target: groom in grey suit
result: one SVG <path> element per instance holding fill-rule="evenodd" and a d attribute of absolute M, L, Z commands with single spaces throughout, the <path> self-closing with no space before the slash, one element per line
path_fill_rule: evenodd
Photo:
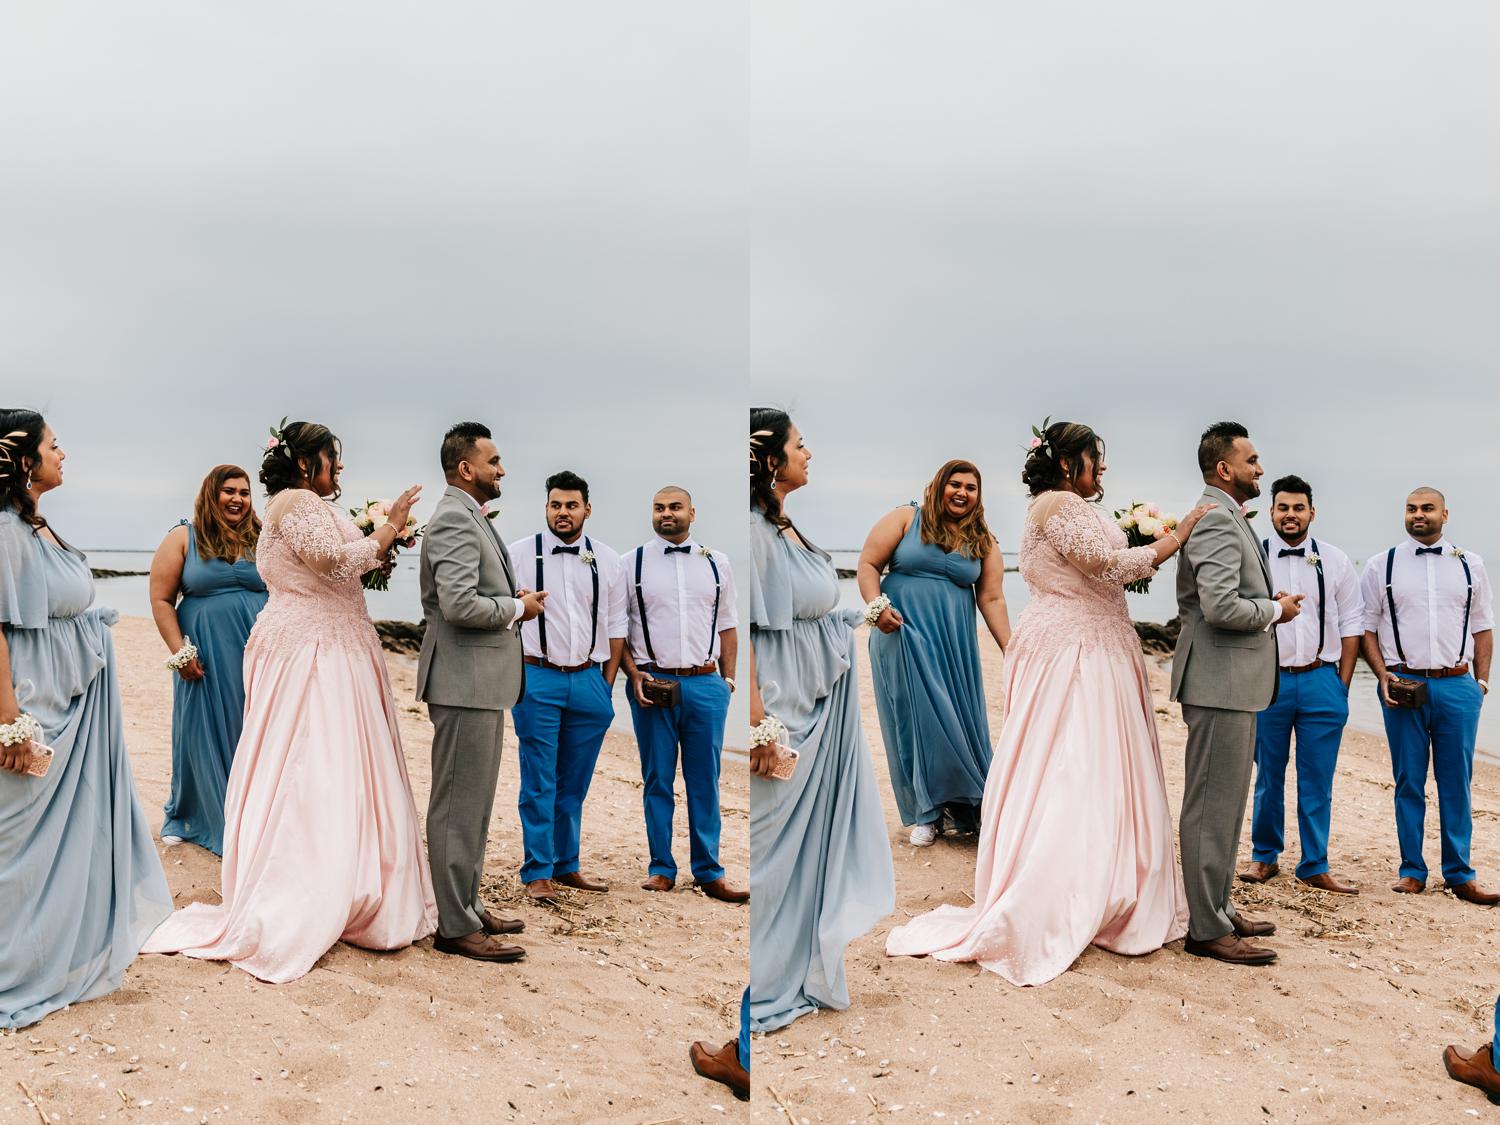
<path fill-rule="evenodd" d="M 1204 515 L 1181 551 L 1177 575 L 1177 596 L 1181 629 L 1174 653 L 1171 698 L 1180 701 L 1188 732 L 1180 836 L 1183 873 L 1190 914 L 1186 952 L 1235 964 L 1269 964 L 1276 953 L 1243 940 L 1274 933 L 1274 923 L 1254 921 L 1236 914 L 1229 897 L 1254 760 L 1256 715 L 1274 700 L 1278 683 L 1277 641 L 1273 626 L 1297 616 L 1302 595 L 1272 594 L 1269 564 L 1245 513 L 1245 503 L 1259 494 L 1263 468 L 1246 429 L 1236 422 L 1219 422 L 1203 432 L 1197 455 L 1206 488 L 1198 503 L 1218 505 Z"/>
<path fill-rule="evenodd" d="M 427 703 L 434 729 L 431 795 L 427 820 L 429 862 L 439 914 L 436 950 L 484 961 L 507 962 L 523 958 L 524 949 L 499 941 L 499 935 L 521 932 L 522 921 L 493 915 L 479 899 L 480 884 L 500 762 L 505 712 L 524 694 L 523 650 L 515 624 L 541 613 L 546 594 L 519 590 L 508 549 L 491 524 L 484 505 L 499 496 L 504 469 L 488 428 L 473 422 L 453 426 L 444 437 L 440 456 L 448 486 L 423 534 L 419 585 L 426 626 L 418 665 L 416 698 Z"/>

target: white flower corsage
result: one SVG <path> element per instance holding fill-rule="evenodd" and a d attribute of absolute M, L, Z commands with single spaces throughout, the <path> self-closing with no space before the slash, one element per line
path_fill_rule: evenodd
<path fill-rule="evenodd" d="M 41 742 L 44 733 L 38 721 L 29 714 L 23 713 L 10 724 L 0 724 L 0 746 L 8 747 L 27 742 Z"/>
<path fill-rule="evenodd" d="M 1307 564 L 1314 567 L 1319 567 L 1321 564 L 1321 557 L 1315 553 L 1309 553 L 1306 557 Z"/>
<path fill-rule="evenodd" d="M 184 636 L 184 645 L 163 663 L 166 668 L 173 671 L 180 671 L 197 658 L 199 651 L 191 642 L 189 637 Z"/>
<path fill-rule="evenodd" d="M 781 743 L 787 735 L 787 730 L 784 724 L 774 716 L 767 714 L 762 721 L 751 728 L 750 733 L 750 744 L 752 748 Z"/>
<path fill-rule="evenodd" d="M 890 608 L 892 604 L 890 598 L 882 593 L 867 604 L 864 616 L 864 620 L 867 625 L 874 626 L 878 621 L 885 610 Z"/>
<path fill-rule="evenodd" d="M 707 559 L 711 559 L 713 555 L 712 549 L 706 546 L 700 546 L 698 550 L 699 554 Z"/>
<path fill-rule="evenodd" d="M 585 550 L 580 555 L 580 561 L 587 567 L 594 568 L 596 564 L 596 557 L 591 551 Z"/>
<path fill-rule="evenodd" d="M 1467 556 L 1461 548 L 1455 546 L 1451 548 L 1452 557 L 1462 560 Z"/>

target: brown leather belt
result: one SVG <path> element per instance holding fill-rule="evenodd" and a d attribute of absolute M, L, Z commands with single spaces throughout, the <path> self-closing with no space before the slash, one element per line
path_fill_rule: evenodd
<path fill-rule="evenodd" d="M 1331 667 L 1335 666 L 1333 662 L 1323 661 L 1319 660 L 1305 665 L 1282 667 L 1279 671 L 1289 674 L 1301 674 L 1317 670 L 1326 666 Z"/>
<path fill-rule="evenodd" d="M 529 655 L 525 655 L 522 660 L 526 665 L 543 667 L 570 674 L 597 667 L 595 663 L 591 661 L 572 666 L 563 666 Z"/>
<path fill-rule="evenodd" d="M 1436 669 L 1422 669 L 1412 668 L 1402 664 L 1391 665 L 1389 670 L 1399 675 L 1412 675 L 1427 678 L 1446 678 L 1465 675 L 1469 674 L 1469 665 L 1465 663 L 1452 668 Z"/>
<path fill-rule="evenodd" d="M 642 671 L 654 673 L 660 673 L 682 677 L 691 677 L 715 673 L 717 669 L 716 663 L 711 661 L 701 666 L 685 668 L 676 668 L 664 667 L 650 663 L 646 663 L 639 666 Z"/>

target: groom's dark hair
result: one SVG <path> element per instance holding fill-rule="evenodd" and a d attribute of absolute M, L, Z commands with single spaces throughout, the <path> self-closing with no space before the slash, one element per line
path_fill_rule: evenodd
<path fill-rule="evenodd" d="M 1218 463 L 1225 459 L 1236 439 L 1249 437 L 1248 430 L 1241 424 L 1231 421 L 1221 421 L 1209 426 L 1202 434 L 1198 449 L 1198 463 L 1201 472 L 1206 475 L 1214 472 Z"/>
<path fill-rule="evenodd" d="M 452 477 L 456 472 L 458 465 L 472 453 L 479 439 L 492 439 L 491 431 L 485 425 L 475 422 L 461 422 L 451 427 L 444 436 L 440 452 L 440 460 L 445 477 Z"/>
<path fill-rule="evenodd" d="M 1294 475 L 1286 475 L 1276 480 L 1273 484 L 1270 493 L 1273 503 L 1277 494 L 1284 492 L 1290 494 L 1300 494 L 1306 496 L 1309 507 L 1313 505 L 1312 487 L 1301 477 Z"/>

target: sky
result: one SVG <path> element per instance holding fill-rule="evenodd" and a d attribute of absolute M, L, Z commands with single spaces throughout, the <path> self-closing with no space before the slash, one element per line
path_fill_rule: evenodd
<path fill-rule="evenodd" d="M 1421 8 L 1385 3 L 930 5 L 772 0 L 754 7 L 751 73 L 752 398 L 790 409 L 813 452 L 810 485 L 791 499 L 788 511 L 823 546 L 857 548 L 882 512 L 915 497 L 948 457 L 973 458 L 985 475 L 986 512 L 1003 548 L 1015 549 L 1027 498 L 1019 477 L 1031 426 L 1046 418 L 1089 422 L 1107 439 L 1106 506 L 1151 499 L 1184 513 L 1200 493 L 1196 441 L 1205 425 L 1228 417 L 1248 426 L 1271 479 L 1292 471 L 1313 483 L 1319 534 L 1361 560 L 1402 537 L 1401 506 L 1413 485 L 1435 484 L 1448 494 L 1452 540 L 1500 561 L 1491 451 L 1500 415 L 1500 339 L 1493 311 L 1500 306 L 1500 75 L 1491 62 L 1500 13 L 1477 3 Z"/>
<path fill-rule="evenodd" d="M 203 474 L 220 461 L 256 469 L 269 426 L 285 416 L 327 423 L 343 440 L 348 504 L 424 484 L 423 518 L 439 495 L 438 442 L 450 423 L 475 418 L 493 428 L 507 469 L 500 530 L 516 538 L 541 526 L 544 478 L 565 466 L 591 480 L 595 513 L 589 531 L 622 550 L 650 537 L 650 496 L 665 482 L 689 487 L 699 507 L 698 538 L 743 557 L 744 456 L 739 445 L 747 362 L 745 17 L 730 3 L 208 5 L 146 1 L 127 5 L 7 5 L 0 13 L 0 216 L 0 403 L 41 408 L 68 451 L 65 486 L 45 499 L 43 511 L 66 537 L 86 548 L 153 548 L 190 505 Z"/>

